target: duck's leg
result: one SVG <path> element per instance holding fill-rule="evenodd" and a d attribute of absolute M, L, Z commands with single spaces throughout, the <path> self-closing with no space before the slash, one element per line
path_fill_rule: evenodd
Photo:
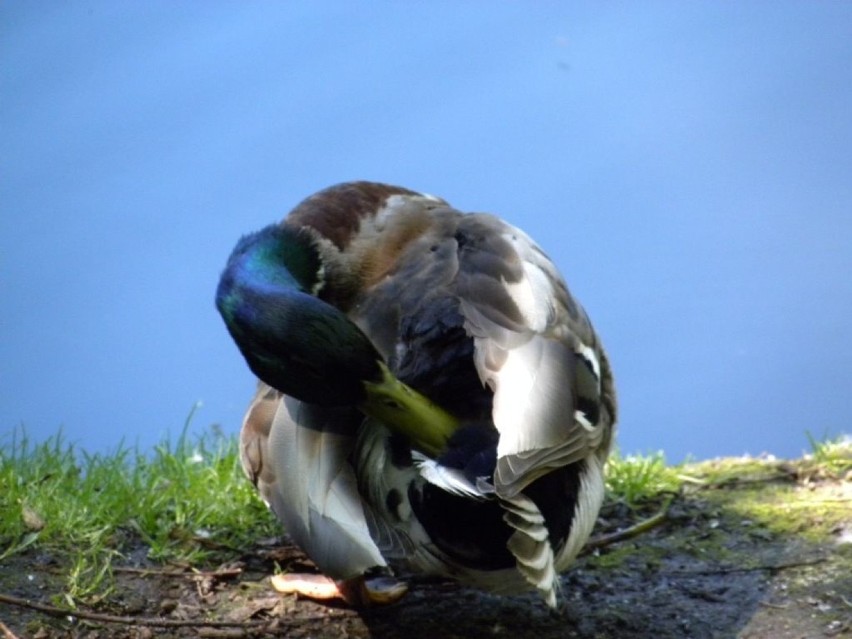
<path fill-rule="evenodd" d="M 345 580 L 334 580 L 323 575 L 314 574 L 289 573 L 276 575 L 271 578 L 272 584 L 276 591 L 287 594 L 295 594 L 318 601 L 342 600 L 354 607 L 365 607 L 373 605 L 384 605 L 398 602 L 406 593 L 408 588 L 405 583 L 386 576 L 368 578 L 361 576 Z"/>

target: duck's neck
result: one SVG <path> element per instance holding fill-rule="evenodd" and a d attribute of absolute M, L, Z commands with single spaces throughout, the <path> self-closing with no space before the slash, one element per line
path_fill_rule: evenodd
<path fill-rule="evenodd" d="M 310 295 L 318 284 L 318 275 L 321 269 L 319 257 L 309 242 L 292 230 L 272 225 L 241 239 L 232 253 L 220 280 L 216 297 L 216 304 L 234 338 L 241 346 L 241 340 L 250 339 L 255 335 L 271 336 L 288 329 L 287 323 L 288 313 L 281 311 L 305 294 Z"/>
<path fill-rule="evenodd" d="M 268 384 L 303 401 L 331 405 L 354 404 L 364 400 L 363 381 L 380 378 L 379 355 L 366 337 L 342 312 L 314 296 L 322 284 L 322 262 L 317 250 L 307 236 L 290 228 L 269 227 L 243 238 L 232 253 L 217 290 L 216 303 L 228 329 L 253 372 Z"/>
<path fill-rule="evenodd" d="M 227 267 L 241 284 L 247 284 L 253 287 L 262 287 L 294 289 L 314 295 L 321 284 L 322 263 L 317 250 L 306 235 L 293 229 L 276 225 L 271 225 L 241 239 L 232 254 Z"/>
<path fill-rule="evenodd" d="M 459 424 L 454 417 L 394 377 L 369 339 L 341 310 L 318 298 L 316 294 L 324 283 L 323 261 L 309 236 L 291 228 L 268 227 L 259 232 L 245 237 L 237 244 L 221 277 L 216 298 L 217 306 L 233 338 L 254 374 L 271 386 L 301 401 L 328 406 L 355 405 L 410 438 L 414 446 L 428 454 L 438 455 Z"/>

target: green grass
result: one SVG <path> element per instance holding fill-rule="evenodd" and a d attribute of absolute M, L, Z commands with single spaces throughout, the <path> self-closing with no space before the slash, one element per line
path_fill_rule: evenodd
<path fill-rule="evenodd" d="M 127 552 L 145 547 L 148 558 L 161 562 L 176 561 L 196 565 L 233 558 L 258 539 L 280 534 L 280 528 L 241 472 L 236 438 L 210 433 L 190 440 L 185 431 L 175 442 L 165 441 L 146 454 L 123 446 L 107 456 L 78 451 L 59 434 L 42 443 L 32 443 L 23 430 L 16 430 L 7 441 L 0 442 L 0 573 L 7 560 L 32 548 L 59 558 L 66 583 L 62 598 L 72 608 L 79 602 L 92 603 L 109 593 L 112 586 L 112 567 L 128 561 Z M 664 455 L 660 453 L 624 456 L 614 452 L 607 465 L 607 498 L 633 507 L 679 489 L 685 478 L 682 467 L 666 466 Z M 817 441 L 809 434 L 812 462 L 841 473 L 852 469 L 852 445 L 847 441 Z"/>
<path fill-rule="evenodd" d="M 677 468 L 666 465 L 664 454 L 660 452 L 647 455 L 632 455 L 624 457 L 616 450 L 610 457 L 607 463 L 606 480 L 608 497 L 613 500 L 619 500 L 630 506 L 634 506 L 665 493 L 676 492 L 681 485 L 682 477 Z"/>
<path fill-rule="evenodd" d="M 818 440 L 807 430 L 806 435 L 812 451 L 809 456 L 814 462 L 834 476 L 841 476 L 845 473 L 852 472 L 852 437 L 842 436 L 831 439 L 827 437 Z"/>
<path fill-rule="evenodd" d="M 68 566 L 65 599 L 72 607 L 77 600 L 90 602 L 110 592 L 112 563 L 121 561 L 125 552 L 143 543 L 151 560 L 196 563 L 214 559 L 216 554 L 234 554 L 259 537 L 274 535 L 280 530 L 240 470 L 236 439 L 209 434 L 191 441 L 183 434 L 175 443 L 165 442 L 146 455 L 122 446 L 111 455 L 89 454 L 65 442 L 61 434 L 34 445 L 21 430 L 14 432 L 11 443 L 0 448 L 0 571 L 4 560 L 33 546 L 62 558 Z"/>

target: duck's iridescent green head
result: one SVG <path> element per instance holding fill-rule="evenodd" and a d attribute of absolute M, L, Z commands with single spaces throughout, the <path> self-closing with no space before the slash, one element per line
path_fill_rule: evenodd
<path fill-rule="evenodd" d="M 271 386 L 302 401 L 330 406 L 357 404 L 365 398 L 364 382 L 381 378 L 380 356 L 364 333 L 340 311 L 315 296 L 322 284 L 322 260 L 309 235 L 287 227 L 272 225 L 241 239 L 236 246 L 220 279 L 216 297 L 216 305 L 230 333 L 254 374 Z"/>

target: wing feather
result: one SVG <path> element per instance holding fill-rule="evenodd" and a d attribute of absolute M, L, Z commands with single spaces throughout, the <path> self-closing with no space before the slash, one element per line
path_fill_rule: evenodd
<path fill-rule="evenodd" d="M 598 342 L 587 316 L 571 297 L 554 265 L 526 234 L 494 217 L 474 214 L 462 222 L 458 282 L 461 311 L 465 319 L 465 327 L 475 342 L 474 362 L 482 381 L 494 391 L 493 421 L 500 434 L 495 482 L 498 497 L 512 498 L 538 478 L 559 467 L 578 462 L 609 441 L 610 420 L 601 419 L 602 385 Z M 501 268 L 483 268 L 499 262 Z"/>
<path fill-rule="evenodd" d="M 288 534 L 314 561 L 323 573 L 338 579 L 353 577 L 375 566 L 386 566 L 385 561 L 370 534 L 354 471 L 350 459 L 355 443 L 355 430 L 361 419 L 357 411 L 347 408 L 325 408 L 303 403 L 261 384 L 249 409 L 241 433 L 244 469 L 257 485 L 261 495 L 285 527 Z"/>

